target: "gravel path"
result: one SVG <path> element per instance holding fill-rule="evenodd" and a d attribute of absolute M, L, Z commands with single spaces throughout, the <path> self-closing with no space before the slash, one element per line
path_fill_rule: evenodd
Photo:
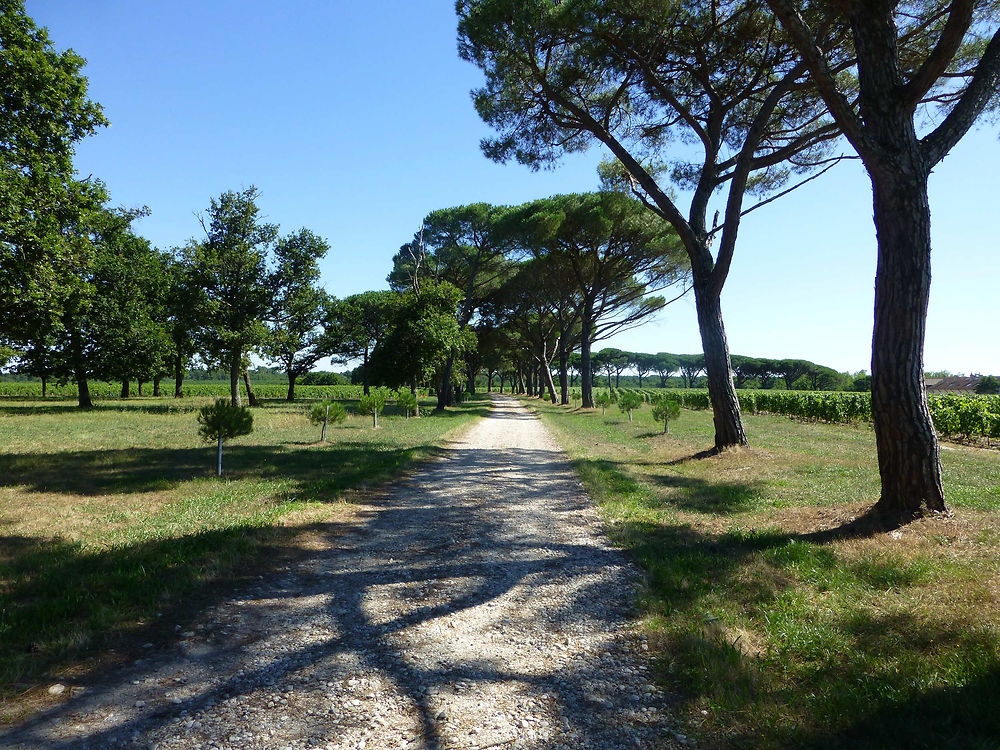
<path fill-rule="evenodd" d="M 629 620 L 639 574 L 603 537 L 598 518 L 566 458 L 539 420 L 511 399 L 496 398 L 491 414 L 448 448 L 445 456 L 396 488 L 358 531 L 334 538 L 329 548 L 203 613 L 197 625 L 116 676 L 0 736 L 0 746 L 14 748 L 97 748 L 112 747 L 214 749 L 349 748 L 443 750 L 502 748 L 658 748 L 683 746 L 688 740 L 675 732 L 662 696 L 647 675 L 643 641 L 631 633 Z"/>

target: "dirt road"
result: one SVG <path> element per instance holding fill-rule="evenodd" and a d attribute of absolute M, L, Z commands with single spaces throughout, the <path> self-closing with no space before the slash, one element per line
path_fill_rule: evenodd
<path fill-rule="evenodd" d="M 0 737 L 0 748 L 61 748 L 350 748 L 444 750 L 500 748 L 655 748 L 682 746 L 645 663 L 643 642 L 631 634 L 630 617 L 638 574 L 601 534 L 599 521 L 570 465 L 540 421 L 511 399 L 497 398 L 492 412 L 433 463 L 389 493 L 359 530 L 339 537 L 309 560 L 203 612 L 195 625 L 171 642 L 150 646 L 149 657 Z"/>

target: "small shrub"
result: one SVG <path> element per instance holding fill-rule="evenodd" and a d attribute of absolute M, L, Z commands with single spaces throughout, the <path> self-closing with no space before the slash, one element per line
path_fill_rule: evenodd
<path fill-rule="evenodd" d="M 652 412 L 655 420 L 664 423 L 663 434 L 669 433 L 669 421 L 676 419 L 680 416 L 680 400 L 678 396 L 674 394 L 664 394 L 654 403 Z"/>
<path fill-rule="evenodd" d="M 395 395 L 395 399 L 397 407 L 404 412 L 405 417 L 408 418 L 412 415 L 419 416 L 418 409 L 418 401 L 416 395 L 406 388 L 400 388 Z"/>
<path fill-rule="evenodd" d="M 594 397 L 594 403 L 602 409 L 602 415 L 606 413 L 606 409 L 612 402 L 611 396 L 608 392 L 600 391 Z"/>
<path fill-rule="evenodd" d="M 199 410 L 198 421 L 201 426 L 198 434 L 207 442 L 217 441 L 218 448 L 217 465 L 217 475 L 222 477 L 222 454 L 224 441 L 239 436 L 251 433 L 253 428 L 253 416 L 248 408 L 232 406 L 226 399 L 218 399 L 211 405 L 206 405 Z"/>
<path fill-rule="evenodd" d="M 378 429 L 378 417 L 382 412 L 391 393 L 389 389 L 383 387 L 371 388 L 369 395 L 362 395 L 360 399 L 359 407 L 362 414 L 371 414 L 373 417 L 373 428 Z"/>
<path fill-rule="evenodd" d="M 618 397 L 618 404 L 619 408 L 623 413 L 627 413 L 630 422 L 633 422 L 633 411 L 641 407 L 643 399 L 641 394 L 633 390 L 622 390 Z"/>
<path fill-rule="evenodd" d="M 342 404 L 328 400 L 325 400 L 314 405 L 309 413 L 309 419 L 312 424 L 322 424 L 321 437 L 321 441 L 326 442 L 328 422 L 338 423 L 343 421 L 346 417 L 346 410 Z"/>

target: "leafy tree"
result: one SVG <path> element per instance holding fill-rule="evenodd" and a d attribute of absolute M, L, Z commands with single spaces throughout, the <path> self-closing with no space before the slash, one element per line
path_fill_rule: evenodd
<path fill-rule="evenodd" d="M 341 300 L 333 300 L 329 306 L 325 330 L 330 343 L 328 347 L 331 353 L 347 359 L 362 359 L 361 370 L 364 394 L 370 393 L 369 361 L 372 353 L 388 333 L 398 310 L 399 296 L 391 291 L 370 291 L 353 295 Z"/>
<path fill-rule="evenodd" d="M 458 0 L 460 54 L 484 70 L 486 84 L 473 94 L 479 116 L 499 130 L 499 137 L 483 142 L 484 153 L 497 161 L 517 160 L 536 168 L 599 141 L 618 160 L 604 171 L 608 182 L 637 194 L 650 210 L 671 223 L 689 257 L 719 449 L 747 442 L 731 377 L 727 342 L 721 314 L 721 294 L 731 265 L 742 215 L 746 193 L 769 193 L 783 186 L 791 175 L 825 163 L 825 142 L 837 135 L 837 128 L 824 118 L 824 106 L 809 86 L 805 68 L 787 44 L 763 0 L 710 3 L 694 0 Z M 707 222 L 713 193 L 727 188 L 721 225 Z M 667 149 L 678 141 L 691 145 L 674 163 L 664 163 Z M 671 183 L 692 197 L 686 215 L 678 204 Z"/>
<path fill-rule="evenodd" d="M 632 369 L 636 372 L 638 380 L 638 387 L 642 389 L 642 380 L 645 375 L 654 370 L 657 362 L 656 355 L 639 352 L 631 352 L 629 355 L 629 362 Z"/>
<path fill-rule="evenodd" d="M 368 394 L 363 394 L 359 403 L 359 409 L 362 414 L 371 414 L 373 418 L 373 428 L 378 429 L 378 417 L 384 409 L 385 405 L 391 394 L 390 389 L 383 387 L 376 387 L 371 389 Z"/>
<path fill-rule="evenodd" d="M 664 434 L 669 433 L 669 421 L 678 419 L 680 415 L 680 398 L 675 394 L 663 394 L 654 402 L 652 412 L 653 416 L 656 421 L 664 423 Z"/>
<path fill-rule="evenodd" d="M 462 293 L 450 283 L 425 280 L 420 286 L 419 291 L 412 289 L 395 295 L 391 314 L 386 320 L 387 332 L 373 350 L 370 365 L 375 380 L 393 387 L 408 385 L 414 390 L 417 384 L 432 379 L 439 383 L 450 357 L 459 356 L 476 345 L 474 333 L 468 328 L 461 326 L 454 313 L 462 299 Z"/>
<path fill-rule="evenodd" d="M 92 208 L 95 186 L 74 180 L 72 162 L 75 144 L 107 123 L 99 106 L 87 98 L 87 81 L 82 72 L 85 60 L 72 51 L 56 51 L 45 29 L 39 28 L 26 13 L 22 0 L 0 0 L 0 77 L 4 81 L 0 113 L 0 336 L 23 346 L 54 333 L 59 326 L 65 301 L 78 291 L 77 273 L 89 264 L 90 243 L 75 241 L 67 229 L 79 223 Z"/>
<path fill-rule="evenodd" d="M 135 219 L 148 215 L 148 209 L 130 210 L 100 211 L 95 227 L 97 252 L 90 278 L 93 288 L 90 314 L 91 334 L 98 342 L 97 360 L 94 364 L 99 377 L 120 382 L 122 399 L 130 396 L 130 380 L 147 381 L 159 373 L 171 347 L 171 340 L 165 322 L 164 299 L 169 283 L 162 256 L 150 246 L 149 242 L 132 232 L 131 225 Z"/>
<path fill-rule="evenodd" d="M 649 295 L 679 281 L 687 271 L 686 258 L 674 232 L 668 224 L 644 209 L 641 203 L 615 191 L 589 194 L 563 195 L 526 204 L 509 214 L 506 220 L 511 232 L 522 235 L 521 241 L 538 257 L 549 256 L 570 271 L 566 275 L 574 285 L 579 314 L 582 371 L 581 380 L 582 402 L 585 407 L 593 407 L 591 346 L 594 342 L 639 325 L 667 304 L 663 297 Z"/>
<path fill-rule="evenodd" d="M 272 304 L 272 290 L 269 284 L 268 253 L 277 238 L 278 228 L 274 225 L 262 222 L 257 204 L 260 192 L 252 186 L 239 192 L 226 191 L 217 199 L 212 199 L 206 216 L 201 219 L 207 239 L 191 246 L 192 279 L 205 293 L 206 314 L 199 335 L 202 353 L 211 361 L 223 364 L 229 371 L 231 404 L 238 407 L 241 403 L 239 381 L 249 352 L 263 344 L 267 336 L 265 321 Z"/>
<path fill-rule="evenodd" d="M 686 388 L 693 388 L 695 379 L 706 369 L 705 359 L 703 355 L 698 354 L 682 355 L 675 355 L 679 364 L 679 368 L 682 374 L 683 383 Z"/>
<path fill-rule="evenodd" d="M 223 444 L 226 440 L 251 433 L 253 428 L 253 417 L 249 409 L 227 403 L 225 399 L 218 399 L 213 404 L 200 407 L 198 421 L 200 425 L 199 434 L 206 442 L 217 442 L 217 475 L 222 477 L 222 466 Z"/>
<path fill-rule="evenodd" d="M 667 387 L 667 378 L 673 373 L 679 369 L 680 365 L 677 356 L 662 352 L 656 354 L 652 361 L 652 370 L 657 373 L 660 380 L 660 387 L 663 388 Z"/>
<path fill-rule="evenodd" d="M 767 0 L 793 42 L 830 113 L 867 168 L 873 187 L 873 213 L 878 245 L 872 361 L 872 411 L 882 488 L 877 510 L 906 517 L 923 510 L 945 510 L 939 450 L 923 386 L 923 354 L 930 283 L 930 211 L 927 188 L 929 175 L 996 96 L 1000 77 L 1000 19 L 992 0 L 821 3 L 818 20 L 802 16 L 806 6 L 793 0 Z M 853 57 L 846 60 L 842 48 L 828 44 L 831 33 L 847 35 Z M 848 65 L 857 77 L 836 74 Z"/>
<path fill-rule="evenodd" d="M 620 410 L 628 415 L 629 421 L 633 422 L 633 411 L 641 407 L 643 400 L 642 396 L 637 391 L 627 390 L 621 393 L 618 398 L 618 405 Z"/>
<path fill-rule="evenodd" d="M 996 394 L 1000 393 L 1000 379 L 991 375 L 987 375 L 980 379 L 975 388 L 976 393 L 981 394 Z"/>
<path fill-rule="evenodd" d="M 483 203 L 479 203 L 433 211 L 425 217 L 420 231 L 411 243 L 403 246 L 393 259 L 393 269 L 388 278 L 391 288 L 400 291 L 411 289 L 419 294 L 422 280 L 446 281 L 464 293 L 455 313 L 460 328 L 467 328 L 485 299 L 502 284 L 512 268 L 508 253 L 511 239 L 501 230 L 499 220 L 507 209 Z M 445 364 L 438 389 L 438 408 L 453 405 L 455 397 L 452 388 L 452 373 L 457 352 L 451 352 Z"/>
<path fill-rule="evenodd" d="M 309 413 L 310 422 L 313 424 L 322 424 L 321 437 L 321 442 L 326 442 L 327 429 L 329 422 L 338 423 L 346 420 L 346 410 L 342 404 L 329 400 L 325 400 L 313 405 Z"/>
<path fill-rule="evenodd" d="M 207 299 L 202 289 L 198 287 L 193 278 L 193 269 L 188 261 L 194 257 L 194 250 L 177 250 L 164 258 L 166 285 L 164 297 L 164 317 L 166 329 L 171 343 L 168 353 L 168 371 L 172 372 L 174 380 L 174 398 L 183 398 L 183 382 L 188 368 L 198 349 L 196 335 L 207 311 Z"/>
<path fill-rule="evenodd" d="M 606 410 L 613 402 L 611 395 L 608 391 L 599 391 L 594 397 L 594 404 L 602 409 L 602 415 L 606 414 Z"/>
<path fill-rule="evenodd" d="M 394 395 L 397 407 L 404 412 L 406 418 L 408 419 L 412 414 L 418 416 L 417 412 L 418 408 L 418 399 L 416 394 L 405 388 L 400 388 Z"/>
<path fill-rule="evenodd" d="M 295 384 L 298 377 L 306 373 L 332 348 L 322 326 L 329 313 L 330 298 L 318 284 L 320 275 L 319 262 L 330 249 L 325 240 L 306 229 L 301 230 L 278 241 L 274 253 L 276 265 L 271 281 L 275 295 L 271 314 L 272 326 L 262 351 L 281 365 L 288 379 L 287 401 L 293 401 Z"/>

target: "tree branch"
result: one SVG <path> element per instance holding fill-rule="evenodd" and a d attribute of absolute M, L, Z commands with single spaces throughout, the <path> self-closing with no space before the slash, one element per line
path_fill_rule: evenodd
<path fill-rule="evenodd" d="M 980 61 L 972 80 L 953 109 L 937 128 L 920 141 L 929 168 L 937 164 L 966 133 L 983 110 L 1000 85 L 1000 29 L 991 39 Z"/>
<path fill-rule="evenodd" d="M 779 19 L 807 66 L 820 94 L 826 103 L 832 115 L 848 139 L 859 153 L 870 153 L 872 144 L 864 129 L 861 119 L 839 89 L 823 53 L 816 43 L 812 33 L 790 0 L 767 0 L 768 5 Z"/>
<path fill-rule="evenodd" d="M 949 15 L 937 44 L 911 79 L 904 87 L 902 94 L 902 101 L 906 107 L 912 111 L 919 103 L 946 70 L 954 58 L 972 21 L 974 1 L 970 0 L 955 0 L 951 3 Z"/>

